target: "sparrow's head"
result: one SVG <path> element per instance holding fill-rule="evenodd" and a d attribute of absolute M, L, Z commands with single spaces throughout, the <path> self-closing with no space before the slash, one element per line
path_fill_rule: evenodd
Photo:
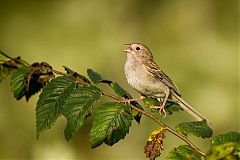
<path fill-rule="evenodd" d="M 139 43 L 133 43 L 129 44 L 124 44 L 128 47 L 122 51 L 126 52 L 128 55 L 129 56 L 134 57 L 136 59 L 141 59 L 146 60 L 144 59 L 152 60 L 153 58 L 151 51 L 144 45 Z"/>

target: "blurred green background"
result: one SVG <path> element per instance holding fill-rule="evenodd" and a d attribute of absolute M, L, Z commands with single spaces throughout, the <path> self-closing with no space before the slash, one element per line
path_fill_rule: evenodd
<path fill-rule="evenodd" d="M 38 1 L 0 0 L 0 49 L 14 57 L 19 56 L 31 63 L 45 61 L 52 65 L 55 69 L 61 70 L 64 65 L 86 75 L 86 68 L 92 68 L 101 73 L 105 77 L 117 81 L 135 96 L 139 96 L 126 82 L 123 70 L 124 63 L 126 56 L 122 51 L 124 43 L 139 42 L 146 44 L 152 50 L 156 61 L 161 67 L 177 84 L 184 98 L 211 121 L 214 134 L 222 133 L 232 130 L 240 130 L 239 77 L 239 47 L 239 7 L 238 0 L 161 0 L 157 1 L 131 0 L 114 1 L 108 0 L 97 1 L 69 0 L 44 0 Z M 63 117 L 59 118 L 53 128 L 45 133 L 37 141 L 35 131 L 35 107 L 38 96 L 34 96 L 28 104 L 24 100 L 16 101 L 10 91 L 9 78 L 0 83 L 0 159 L 31 159 L 35 160 L 48 159 L 145 159 L 143 148 L 151 131 L 159 126 L 147 118 L 143 116 L 140 126 L 134 122 L 127 137 L 112 147 L 104 145 L 92 150 L 89 145 L 88 136 L 91 124 L 90 120 L 73 139 L 68 142 L 64 140 L 63 131 L 67 121 Z M 178 113 L 173 116 L 169 116 L 162 120 L 173 127 L 179 122 L 192 120 L 188 113 Z M 184 142 L 167 133 L 162 159 L 169 150 Z M 194 142 L 205 151 L 209 145 L 210 141 L 191 137 Z"/>

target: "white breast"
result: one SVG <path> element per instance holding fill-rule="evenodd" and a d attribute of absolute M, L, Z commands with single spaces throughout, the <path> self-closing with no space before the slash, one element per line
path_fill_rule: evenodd
<path fill-rule="evenodd" d="M 136 90 L 141 93 L 145 95 L 155 96 L 158 95 L 158 97 L 164 97 L 164 92 L 165 86 L 161 81 L 152 76 L 150 76 L 146 68 L 130 55 L 128 54 L 127 60 L 126 60 L 124 68 L 126 77 L 129 84 Z"/>

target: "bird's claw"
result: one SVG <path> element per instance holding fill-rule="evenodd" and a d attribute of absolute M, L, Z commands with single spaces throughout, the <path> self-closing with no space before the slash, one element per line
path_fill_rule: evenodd
<path fill-rule="evenodd" d="M 123 102 L 126 106 L 127 104 L 130 105 L 131 101 L 132 100 L 126 99 L 122 99 L 124 100 L 120 100 L 119 102 Z"/>
<path fill-rule="evenodd" d="M 142 96 L 140 98 L 130 99 L 125 99 L 118 101 L 121 102 L 125 103 L 126 106 L 126 104 L 130 105 L 132 101 L 133 103 L 134 101 L 137 102 L 142 100 L 146 97 Z"/>
<path fill-rule="evenodd" d="M 149 108 L 159 109 L 159 113 L 165 115 L 163 117 L 164 119 L 167 115 L 166 111 L 163 105 L 159 106 L 149 106 Z"/>
<path fill-rule="evenodd" d="M 165 106 L 160 106 L 159 113 L 162 114 L 162 112 L 164 116 L 163 117 L 164 119 L 167 115 L 166 111 L 164 107 Z"/>

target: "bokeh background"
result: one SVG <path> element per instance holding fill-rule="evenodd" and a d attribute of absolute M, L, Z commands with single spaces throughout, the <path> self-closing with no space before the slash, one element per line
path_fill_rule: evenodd
<path fill-rule="evenodd" d="M 239 76 L 239 7 L 238 0 L 202 0 L 198 1 L 188 0 L 161 0 L 157 1 L 151 0 L 147 1 L 141 0 L 124 0 L 120 1 L 104 0 L 100 1 L 94 0 L 87 1 L 81 0 L 44 0 L 38 1 L 0 0 L 0 49 L 14 57 L 19 56 L 31 63 L 45 61 L 52 65 L 55 69 L 62 70 L 63 64 L 81 73 L 86 75 L 86 68 L 92 68 L 101 73 L 105 77 L 117 81 L 136 97 L 140 96 L 126 84 L 123 67 L 126 56 L 122 51 L 124 43 L 139 42 L 146 44 L 153 52 L 156 61 L 167 74 L 173 79 L 180 89 L 184 98 L 211 121 L 214 134 L 235 130 L 240 131 Z M 125 139 L 111 147 L 104 145 L 92 150 L 89 145 L 88 136 L 91 125 L 90 119 L 77 135 L 68 142 L 64 139 L 63 131 L 67 121 L 63 118 L 59 118 L 53 128 L 45 133 L 37 141 L 35 131 L 35 108 L 38 95 L 34 96 L 27 104 L 24 99 L 20 101 L 16 101 L 10 91 L 9 77 L 0 84 L 0 159 L 31 159 L 35 160 L 48 159 L 94 159 L 145 159 L 143 148 L 151 131 L 159 126 L 144 116 L 140 125 L 134 123 Z M 173 127 L 181 121 L 188 121 L 193 120 L 185 112 L 166 117 L 163 121 Z M 162 158 L 163 160 L 169 150 L 184 142 L 167 133 Z M 209 145 L 210 141 L 192 137 L 190 138 L 205 152 Z"/>

